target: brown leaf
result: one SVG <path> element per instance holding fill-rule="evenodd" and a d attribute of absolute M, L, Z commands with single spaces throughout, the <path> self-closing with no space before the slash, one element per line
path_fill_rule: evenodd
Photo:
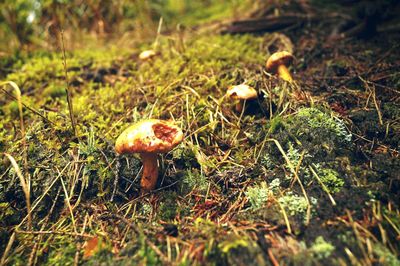
<path fill-rule="evenodd" d="M 99 249 L 99 240 L 97 236 L 96 236 L 92 238 L 91 239 L 86 241 L 83 247 L 84 247 L 84 251 L 83 258 L 86 259 L 94 255 Z"/>

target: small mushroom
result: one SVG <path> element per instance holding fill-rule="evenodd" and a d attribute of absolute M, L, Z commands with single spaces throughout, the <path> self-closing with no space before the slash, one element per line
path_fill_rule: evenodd
<path fill-rule="evenodd" d="M 116 141 L 115 149 L 118 154 L 139 153 L 141 157 L 143 166 L 143 173 L 141 181 L 141 185 L 142 191 L 146 192 L 154 189 L 156 185 L 158 176 L 158 172 L 157 153 L 166 153 L 183 141 L 183 134 L 182 130 L 171 122 L 155 119 L 149 119 L 138 122 L 132 125 L 123 131 Z"/>
<path fill-rule="evenodd" d="M 234 99 L 239 100 L 235 105 L 235 109 L 237 112 L 241 112 L 243 108 L 244 101 L 254 99 L 258 98 L 257 97 L 257 91 L 253 88 L 249 86 L 244 84 L 239 84 L 241 85 L 232 86 L 228 89 L 226 95 L 230 98 Z"/>
<path fill-rule="evenodd" d="M 280 51 L 282 52 L 277 52 L 271 55 L 267 61 L 266 63 L 266 67 L 267 71 L 273 74 L 278 74 L 279 77 L 286 81 L 291 82 L 293 81 L 292 77 L 287 67 L 291 64 L 294 58 L 292 54 L 286 51 Z"/>
<path fill-rule="evenodd" d="M 150 59 L 156 56 L 157 54 L 158 53 L 153 50 L 144 50 L 146 51 L 142 51 L 139 55 L 139 59 L 143 61 L 145 61 Z"/>

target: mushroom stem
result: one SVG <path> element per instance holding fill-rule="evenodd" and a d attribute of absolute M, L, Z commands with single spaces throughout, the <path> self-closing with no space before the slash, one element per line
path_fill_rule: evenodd
<path fill-rule="evenodd" d="M 143 166 L 143 172 L 141 180 L 141 185 L 142 191 L 147 192 L 152 190 L 156 187 L 158 176 L 158 171 L 157 154 L 155 153 L 140 153 L 141 157 Z"/>
<path fill-rule="evenodd" d="M 291 82 L 293 81 L 292 77 L 288 69 L 284 64 L 280 64 L 277 69 L 278 75 L 281 78 L 286 81 Z"/>
<path fill-rule="evenodd" d="M 236 112 L 241 113 L 243 108 L 244 100 L 241 100 L 241 99 L 236 103 L 235 108 Z"/>

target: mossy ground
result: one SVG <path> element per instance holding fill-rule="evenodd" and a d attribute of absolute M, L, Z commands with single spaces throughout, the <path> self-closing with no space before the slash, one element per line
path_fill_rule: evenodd
<path fill-rule="evenodd" d="M 400 131 L 398 116 L 400 112 L 398 63 L 400 59 L 399 53 L 389 56 L 386 48 L 394 47 L 400 36 L 380 36 L 368 41 L 352 39 L 332 46 L 318 41 L 323 33 L 310 28 L 305 35 L 295 31 L 288 33 L 294 42 L 297 61 L 294 77 L 298 85 L 290 85 L 266 74 L 263 66 L 270 53 L 271 35 L 192 35 L 183 39 L 179 35 L 161 36 L 158 48 L 160 54 L 152 60 L 141 62 L 138 58 L 139 51 L 152 45 L 147 42 L 131 49 L 118 47 L 67 52 L 67 71 L 77 128 L 77 137 L 72 133 L 65 88 L 65 73 L 60 53 L 39 53 L 22 62 L 14 62 L 13 71 L 4 79 L 16 82 L 22 93 L 23 113 L 26 130 L 26 147 L 21 138 L 17 103 L 8 97 L 1 97 L 0 151 L 10 153 L 18 162 L 24 176 L 30 183 L 32 210 L 32 229 L 28 229 L 26 221 L 20 225 L 13 241 L 9 241 L 15 227 L 23 220 L 27 212 L 25 198 L 14 168 L 5 157 L 0 166 L 0 248 L 5 251 L 8 242 L 10 247 L 6 261 L 9 265 L 20 265 L 30 262 L 42 265 L 71 265 L 78 261 L 90 265 L 104 265 L 209 264 L 268 265 L 278 261 L 285 264 L 308 265 L 325 263 L 332 264 L 371 264 L 398 265 L 400 225 L 399 212 L 400 161 L 398 152 Z M 138 156 L 118 156 L 114 151 L 114 140 L 123 129 L 133 122 L 149 117 L 174 120 L 185 132 L 184 142 L 170 153 L 160 156 L 160 176 L 157 190 L 149 195 L 139 196 L 139 182 L 141 163 Z M 235 113 L 232 102 L 224 97 L 227 87 L 244 82 L 256 88 L 260 96 L 258 100 L 246 103 L 247 107 L 242 114 Z"/>

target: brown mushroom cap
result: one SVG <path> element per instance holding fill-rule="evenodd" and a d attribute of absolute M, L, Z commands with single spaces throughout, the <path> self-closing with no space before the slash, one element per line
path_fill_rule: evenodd
<path fill-rule="evenodd" d="M 276 71 L 279 65 L 282 65 L 289 66 L 292 62 L 294 58 L 292 54 L 286 51 L 280 51 L 282 52 L 277 52 L 271 55 L 267 61 L 266 66 L 267 71 L 272 73 L 276 73 Z"/>
<path fill-rule="evenodd" d="M 245 100 L 256 99 L 257 97 L 257 91 L 253 88 L 247 85 L 243 84 L 239 85 L 238 85 L 230 87 L 227 91 L 227 96 L 236 99 Z"/>
<path fill-rule="evenodd" d="M 177 145 L 183 140 L 183 134 L 182 130 L 171 122 L 155 119 L 148 119 L 136 123 L 125 129 L 117 139 L 115 147 L 116 152 L 120 154 L 129 153 L 164 153 L 169 151 Z"/>

